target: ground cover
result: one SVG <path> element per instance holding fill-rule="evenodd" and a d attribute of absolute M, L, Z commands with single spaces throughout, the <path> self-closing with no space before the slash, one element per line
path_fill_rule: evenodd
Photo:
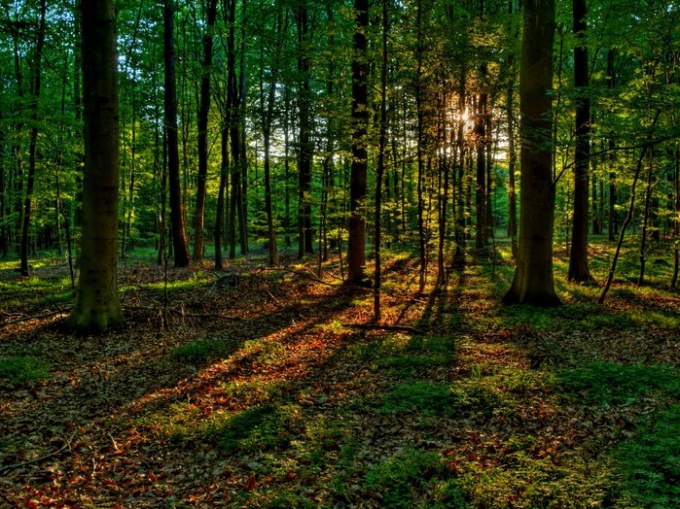
<path fill-rule="evenodd" d="M 559 277 L 565 259 L 557 256 L 558 290 L 565 305 L 555 309 L 504 307 L 498 302 L 513 273 L 506 248 L 500 244 L 497 262 L 470 257 L 463 272 L 450 271 L 446 287 L 417 294 L 418 263 L 407 251 L 387 255 L 383 317 L 388 324 L 408 326 L 402 330 L 356 327 L 372 323 L 371 291 L 342 287 L 337 262 L 324 265 L 323 283 L 316 280 L 315 261 L 300 263 L 290 258 L 277 270 L 263 270 L 264 259 L 256 256 L 231 263 L 224 272 L 212 272 L 209 265 L 164 271 L 147 257 L 129 257 L 121 263 L 120 285 L 127 326 L 98 337 L 73 337 L 61 325 L 72 301 L 69 273 L 62 261 L 45 259 L 30 278 L 20 278 L 11 262 L 0 263 L 0 507 L 147 508 L 230 507 L 438 507 L 483 508 L 680 507 L 680 332 L 680 295 L 663 288 L 669 267 L 653 263 L 650 286 L 635 288 L 632 261 L 628 261 L 605 306 L 596 305 L 598 287 L 569 284 Z M 600 242 L 593 249 L 593 272 L 602 278 L 611 252 Z"/>

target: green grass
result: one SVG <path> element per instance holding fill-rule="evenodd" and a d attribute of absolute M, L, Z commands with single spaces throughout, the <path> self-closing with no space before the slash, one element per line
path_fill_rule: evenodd
<path fill-rule="evenodd" d="M 436 453 L 426 453 L 408 448 L 384 459 L 370 469 L 366 475 L 364 485 L 372 496 L 379 501 L 380 506 L 398 509 L 423 508 L 458 508 L 462 509 L 468 507 L 463 493 L 459 487 L 455 478 L 447 471 L 441 458 Z"/>
<path fill-rule="evenodd" d="M 637 507 L 672 508 L 680 508 L 680 405 L 676 405 L 660 410 L 644 418 L 638 428 L 636 437 L 632 440 L 621 443 L 614 451 L 612 455 L 616 465 L 622 473 L 625 492 L 632 505 Z"/>
<path fill-rule="evenodd" d="M 0 379 L 4 380 L 14 387 L 25 387 L 34 385 L 39 382 L 47 379 L 50 375 L 50 362 L 33 357 L 14 356 L 0 359 Z"/>
<path fill-rule="evenodd" d="M 304 422 L 302 410 L 297 405 L 262 405 L 248 409 L 226 420 L 215 432 L 221 448 L 229 452 L 247 450 L 258 451 L 277 449 L 285 449 L 295 437 L 304 430 Z"/>
<path fill-rule="evenodd" d="M 590 404 L 603 405 L 620 405 L 637 403 L 641 398 L 652 395 L 676 398 L 680 397 L 680 376 L 676 370 L 667 366 L 624 365 L 615 363 L 598 362 L 589 364 L 585 364 L 576 368 L 557 371 L 558 384 L 568 397 L 575 398 Z"/>

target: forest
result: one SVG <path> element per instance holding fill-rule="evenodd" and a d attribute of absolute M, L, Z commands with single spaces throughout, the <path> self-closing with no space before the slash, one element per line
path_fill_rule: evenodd
<path fill-rule="evenodd" d="M 0 0 L 0 508 L 371 507 L 420 508 L 679 508 L 680 495 L 680 3 L 657 0 Z"/>

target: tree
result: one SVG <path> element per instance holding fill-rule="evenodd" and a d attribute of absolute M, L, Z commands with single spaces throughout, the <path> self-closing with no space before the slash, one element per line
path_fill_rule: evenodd
<path fill-rule="evenodd" d="M 210 73 L 212 64 L 213 48 L 213 29 L 216 21 L 217 11 L 217 0 L 209 0 L 206 7 L 206 19 L 207 25 L 203 37 L 203 55 L 199 111 L 198 116 L 198 156 L 199 160 L 196 199 L 195 225 L 193 253 L 192 257 L 195 262 L 203 259 L 204 243 L 205 208 L 206 196 L 206 185 L 208 166 L 208 149 L 207 145 L 208 127 L 208 120 L 211 98 L 210 91 L 211 77 Z"/>
<path fill-rule="evenodd" d="M 574 197 L 572 239 L 568 277 L 569 281 L 584 282 L 593 281 L 588 266 L 588 220 L 589 213 L 588 198 L 589 176 L 588 167 L 590 163 L 590 100 L 586 90 L 589 82 L 588 63 L 588 57 L 585 39 L 585 34 L 587 26 L 586 17 L 586 0 L 573 0 L 573 30 L 578 44 L 574 49 L 574 84 L 576 89 L 575 136 L 576 147 L 574 153 Z"/>
<path fill-rule="evenodd" d="M 164 50 L 165 72 L 165 123 L 167 150 L 168 178 L 169 182 L 171 219 L 174 263 L 175 267 L 184 267 L 189 264 L 188 245 L 181 200 L 179 154 L 177 119 L 177 101 L 175 69 L 174 16 L 174 0 L 164 0 Z"/>
<path fill-rule="evenodd" d="M 123 321 L 117 286 L 117 243 L 119 164 L 117 68 L 116 39 L 116 20 L 114 0 L 90 0 L 82 2 L 82 58 L 85 125 L 84 131 L 85 165 L 83 199 L 83 219 L 79 279 L 75 305 L 68 319 L 70 329 L 83 333 L 100 332 Z"/>
<path fill-rule="evenodd" d="M 29 243 L 29 230 L 31 222 L 32 205 L 37 159 L 37 147 L 39 127 L 39 103 L 40 99 L 42 71 L 41 66 L 43 50 L 45 42 L 46 22 L 46 0 L 41 0 L 40 7 L 40 21 L 33 64 L 33 71 L 31 91 L 31 128 L 29 148 L 29 169 L 23 211 L 20 255 L 21 253 L 21 273 L 24 277 L 29 275 L 28 259 Z"/>
<path fill-rule="evenodd" d="M 367 41 L 366 32 L 368 28 L 368 0 L 354 0 L 355 18 L 352 66 L 352 154 L 350 192 L 350 212 L 348 258 L 348 283 L 360 283 L 364 278 L 364 272 L 366 261 L 365 247 L 366 229 L 365 203 L 367 192 L 367 168 L 368 164 L 367 137 L 369 115 L 368 104 L 368 82 Z"/>
<path fill-rule="evenodd" d="M 511 287 L 503 299 L 506 304 L 523 303 L 544 306 L 552 306 L 560 303 L 554 289 L 553 264 L 554 187 L 552 177 L 552 151 L 548 140 L 553 127 L 549 112 L 551 105 L 550 91 L 552 87 L 553 68 L 552 53 L 554 34 L 555 0 L 526 0 L 524 4 L 524 31 L 522 41 L 520 73 L 520 134 L 521 140 L 520 159 L 521 174 L 520 181 L 521 192 L 520 203 L 520 233 L 517 265 Z"/>

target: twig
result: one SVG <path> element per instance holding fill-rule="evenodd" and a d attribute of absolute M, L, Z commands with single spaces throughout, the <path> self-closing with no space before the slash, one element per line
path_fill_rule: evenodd
<path fill-rule="evenodd" d="M 368 324 L 341 324 L 345 327 L 354 328 L 365 330 L 386 330 L 408 332 L 415 335 L 426 335 L 427 332 L 410 326 L 402 325 L 390 325 Z"/>

